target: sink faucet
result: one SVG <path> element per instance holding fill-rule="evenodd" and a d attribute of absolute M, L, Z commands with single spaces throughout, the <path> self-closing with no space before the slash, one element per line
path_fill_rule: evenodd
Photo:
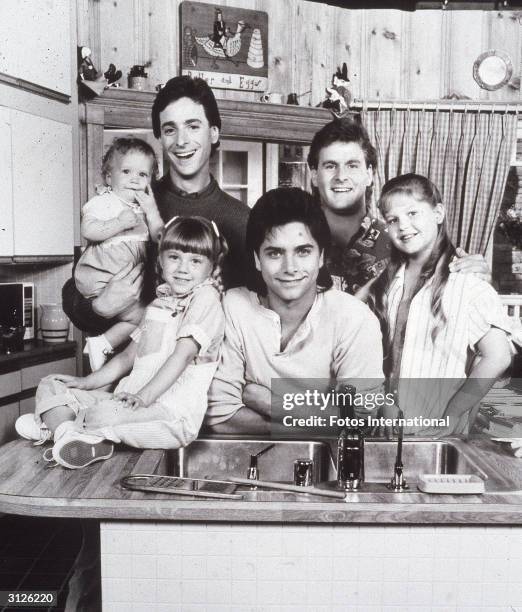
<path fill-rule="evenodd" d="M 403 471 L 402 453 L 403 437 L 403 428 L 402 421 L 404 418 L 404 413 L 399 407 L 397 416 L 399 420 L 397 443 L 397 451 L 394 469 L 394 473 L 392 477 L 391 482 L 387 485 L 389 489 L 398 492 L 408 489 L 409 487 L 404 478 Z"/>
<path fill-rule="evenodd" d="M 271 444 L 257 453 L 250 455 L 250 465 L 247 474 L 247 478 L 251 480 L 259 480 L 258 457 L 260 456 L 275 446 L 275 444 Z"/>
<path fill-rule="evenodd" d="M 340 407 L 341 418 L 344 419 L 344 424 L 341 429 L 338 436 L 337 451 L 337 487 L 344 490 L 358 490 L 364 479 L 364 435 L 360 428 L 345 423 L 354 417 L 353 398 L 355 394 L 355 387 L 349 385 L 345 385 L 339 390 L 347 396 L 350 400 L 350 406 L 347 407 L 345 401 Z"/>

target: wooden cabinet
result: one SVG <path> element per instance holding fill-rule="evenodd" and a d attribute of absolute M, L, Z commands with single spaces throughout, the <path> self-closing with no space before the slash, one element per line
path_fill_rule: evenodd
<path fill-rule="evenodd" d="M 256 179 L 250 171 L 261 165 L 263 156 L 261 144 L 266 144 L 267 170 L 265 185 L 267 189 L 276 186 L 277 182 L 273 169 L 278 164 L 272 151 L 278 147 L 273 143 L 298 144 L 308 145 L 317 131 L 332 119 L 331 113 L 325 109 L 302 106 L 270 104 L 218 99 L 218 104 L 222 122 L 220 134 L 223 145 L 212 161 L 215 174 L 225 190 L 251 204 L 262 193 L 263 185 L 262 173 Z M 114 135 L 124 135 L 116 131 L 135 132 L 137 136 L 146 137 L 151 129 L 151 109 L 156 93 L 122 89 L 108 89 L 103 94 L 84 104 L 80 111 L 80 118 L 82 125 L 82 157 L 81 200 L 86 201 L 95 195 L 95 185 L 102 184 L 101 163 L 105 146 Z M 222 170 L 227 157 L 239 157 L 245 154 L 251 161 L 245 166 L 246 172 L 244 179 L 227 181 Z M 251 188 L 248 194 L 247 185 Z"/>
<path fill-rule="evenodd" d="M 0 183 L 3 187 L 3 193 L 0 199 L 0 257 L 10 257 L 21 261 L 28 260 L 35 256 L 53 257 L 60 256 L 71 258 L 74 246 L 73 175 L 72 159 L 73 153 L 72 126 L 67 124 L 6 107 L 0 106 Z"/>
<path fill-rule="evenodd" d="M 15 422 L 19 415 L 34 412 L 34 397 L 37 385 L 43 377 L 53 373 L 61 373 L 73 375 L 76 373 L 76 359 L 72 357 L 20 368 L 22 369 L 0 375 L 0 445 L 16 438 L 17 436 L 14 426 Z"/>

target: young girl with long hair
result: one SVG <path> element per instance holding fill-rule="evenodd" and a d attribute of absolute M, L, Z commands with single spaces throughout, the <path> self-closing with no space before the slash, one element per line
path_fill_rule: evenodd
<path fill-rule="evenodd" d="M 414 173 L 393 178 L 383 186 L 379 206 L 386 223 L 391 243 L 391 262 L 371 288 L 369 303 L 381 322 L 384 346 L 384 368 L 390 388 L 398 391 L 398 403 L 407 418 L 447 419 L 449 426 L 443 433 L 465 433 L 474 408 L 496 380 L 510 366 L 511 350 L 508 337 L 511 327 L 497 294 L 488 283 L 471 274 L 450 274 L 450 263 L 456 252 L 447 232 L 445 211 L 439 191 L 429 179 Z M 427 422 L 420 421 L 406 432 L 426 435 L 436 433 Z"/>
<path fill-rule="evenodd" d="M 140 448 L 177 448 L 189 444 L 198 434 L 207 406 L 207 391 L 217 366 L 224 330 L 224 316 L 220 301 L 222 261 L 227 251 L 226 241 L 214 223 L 200 217 L 176 217 L 166 225 L 160 242 L 157 266 L 162 283 L 157 288 L 157 297 L 147 308 L 142 322 L 131 336 L 132 342 L 99 370 L 84 377 L 53 375 L 42 379 L 37 391 L 35 415 L 24 415 L 17 420 L 17 433 L 27 438 L 43 442 L 54 437 L 52 458 L 61 465 L 74 469 L 111 456 L 114 443 L 123 443 Z M 100 389 L 120 380 L 113 394 Z"/>

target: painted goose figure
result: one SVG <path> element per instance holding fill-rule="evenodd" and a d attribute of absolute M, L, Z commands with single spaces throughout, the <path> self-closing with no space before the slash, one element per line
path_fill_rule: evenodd
<path fill-rule="evenodd" d="M 242 20 L 238 21 L 236 32 L 232 35 L 229 29 L 226 30 L 226 37 L 222 40 L 221 44 L 217 44 L 212 38 L 211 36 L 200 37 L 196 36 L 195 39 L 197 44 L 201 46 L 209 55 L 215 58 L 227 59 L 232 61 L 237 67 L 238 63 L 231 59 L 240 52 L 241 46 L 241 33 L 249 26 Z M 212 67 L 217 68 L 218 66 L 215 59 L 213 59 Z"/>

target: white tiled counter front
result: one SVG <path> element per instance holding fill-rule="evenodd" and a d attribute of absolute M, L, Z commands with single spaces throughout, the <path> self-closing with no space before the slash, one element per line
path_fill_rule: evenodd
<path fill-rule="evenodd" d="M 186 523 L 101 522 L 101 539 L 104 612 L 218 612 L 238 611 L 302 612 L 387 611 L 407 612 L 472 610 L 477 611 L 522 611 L 522 526 L 390 526 Z"/>

